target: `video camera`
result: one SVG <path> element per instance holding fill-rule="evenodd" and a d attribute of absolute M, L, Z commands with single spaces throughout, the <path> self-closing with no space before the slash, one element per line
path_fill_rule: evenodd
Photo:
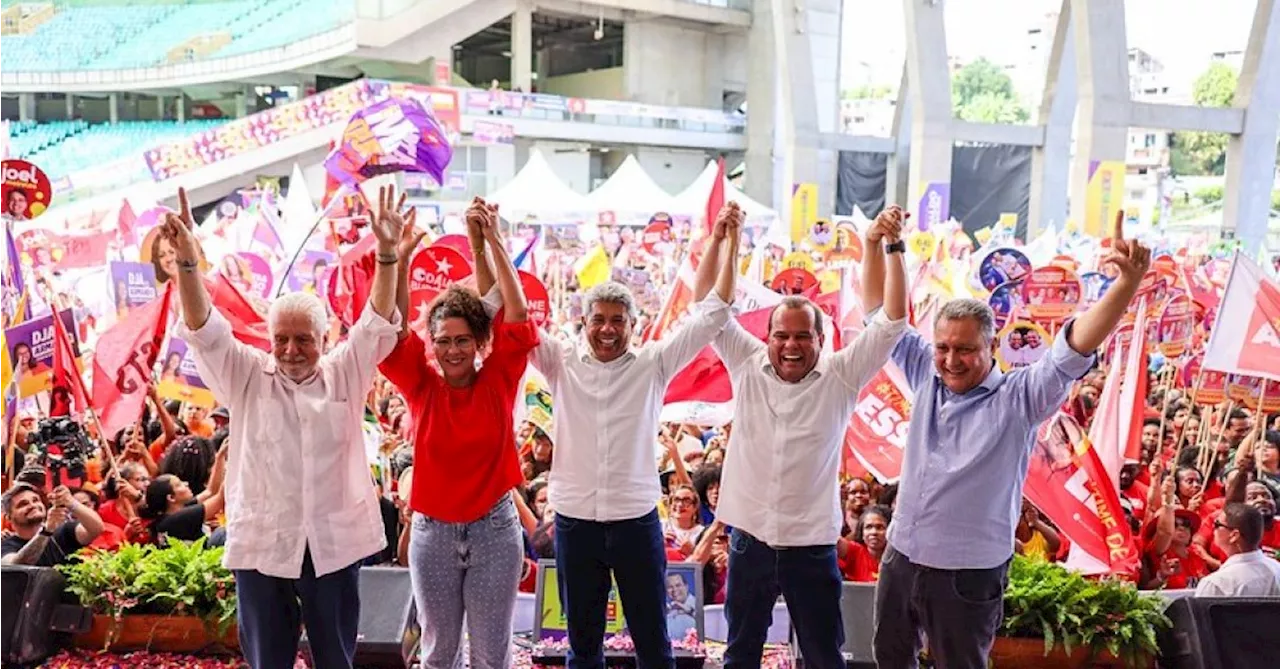
<path fill-rule="evenodd" d="M 44 467 L 53 475 L 54 485 L 63 485 L 66 479 L 83 479 L 85 475 L 85 461 L 95 449 L 81 426 L 71 418 L 57 417 L 42 420 L 35 431 L 28 435 L 28 460 Z"/>

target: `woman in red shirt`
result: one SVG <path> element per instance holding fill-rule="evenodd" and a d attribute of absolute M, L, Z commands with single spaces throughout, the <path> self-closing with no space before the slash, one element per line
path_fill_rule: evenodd
<path fill-rule="evenodd" d="M 523 565 L 522 532 L 511 493 L 522 481 L 514 436 L 513 408 L 530 351 L 538 344 L 538 333 L 528 318 L 525 296 L 497 229 L 497 210 L 476 197 L 467 211 L 467 225 L 480 286 L 489 285 L 495 277 L 506 311 L 492 320 L 475 291 L 452 285 L 427 308 L 426 319 L 431 340 L 428 344 L 410 330 L 408 260 L 421 237 L 403 239 L 399 247 L 398 301 L 402 325 L 400 343 L 378 368 L 404 396 L 413 425 L 414 471 L 409 501 L 413 512 L 409 545 L 409 567 L 422 633 L 422 665 L 430 667 L 453 666 L 459 657 L 464 615 L 470 643 L 470 666 L 492 668 L 511 666 L 510 643 L 515 600 Z M 479 367 L 482 348 L 491 349 Z M 428 347 L 438 367 L 428 361 Z"/>
<path fill-rule="evenodd" d="M 880 561 L 887 543 L 887 532 L 892 513 L 886 506 L 872 505 L 864 510 L 858 520 L 851 539 L 841 538 L 836 545 L 839 556 L 839 564 L 845 581 L 857 582 L 877 582 L 880 568 Z"/>

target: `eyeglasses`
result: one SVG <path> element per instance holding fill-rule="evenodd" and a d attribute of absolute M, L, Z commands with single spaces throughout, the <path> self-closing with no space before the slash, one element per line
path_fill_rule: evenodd
<path fill-rule="evenodd" d="M 672 498 L 672 505 L 681 504 L 690 505 L 694 505 L 698 502 L 695 498 L 687 496 L 676 496 Z"/>
<path fill-rule="evenodd" d="M 1231 530 L 1236 529 L 1223 522 L 1219 520 L 1215 520 L 1214 525 L 1215 529 L 1224 529 Z"/>

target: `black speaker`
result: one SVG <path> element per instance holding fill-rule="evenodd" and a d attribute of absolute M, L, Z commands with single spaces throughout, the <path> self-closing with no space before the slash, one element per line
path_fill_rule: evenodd
<path fill-rule="evenodd" d="M 845 582 L 842 584 L 841 603 L 841 613 L 845 639 L 841 650 L 846 666 L 850 669 L 875 669 L 872 646 L 874 626 L 875 583 Z M 799 667 L 805 664 L 793 623 L 790 635 L 790 645 L 795 666 Z"/>
<path fill-rule="evenodd" d="M 1280 598 L 1204 598 L 1186 597 L 1173 602 L 1165 612 L 1173 622 L 1173 628 L 1160 636 L 1161 666 L 1171 669 L 1263 669 L 1277 666 L 1280 650 Z"/>
<path fill-rule="evenodd" d="M 91 627 L 92 611 L 77 605 L 64 605 L 60 603 L 63 593 L 64 577 L 54 568 L 6 565 L 0 568 L 0 594 L 4 614 L 0 623 L 0 637 L 3 641 L 3 659 L 5 664 L 23 665 L 40 662 L 52 654 L 58 644 L 57 632 L 73 633 L 86 631 Z"/>
<path fill-rule="evenodd" d="M 362 567 L 360 571 L 359 583 L 360 593 L 360 616 L 354 665 L 365 668 L 406 669 L 417 666 L 419 645 L 421 633 L 417 619 L 409 573 L 407 569 L 399 567 Z M 310 653 L 305 631 L 300 646 Z"/>

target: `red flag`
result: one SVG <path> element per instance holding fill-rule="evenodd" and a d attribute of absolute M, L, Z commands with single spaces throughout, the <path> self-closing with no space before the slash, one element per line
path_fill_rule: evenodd
<path fill-rule="evenodd" d="M 1124 384 L 1121 394 L 1119 411 L 1120 415 L 1119 433 L 1125 462 L 1137 463 L 1141 461 L 1141 438 L 1148 394 L 1149 377 L 1148 372 L 1149 321 L 1148 310 L 1141 303 L 1134 326 L 1134 335 L 1131 342 L 1124 373 Z M 1118 468 L 1113 479 L 1118 483 Z"/>
<path fill-rule="evenodd" d="M 720 211 L 725 206 L 725 166 L 723 156 L 717 160 L 717 169 L 715 178 L 707 201 L 703 233 L 704 238 L 709 238 L 712 232 L 715 221 Z"/>
<path fill-rule="evenodd" d="M 846 459 L 851 455 L 879 480 L 888 483 L 896 482 L 900 476 L 911 412 L 912 396 L 910 389 L 891 362 L 881 369 L 858 393 L 858 401 L 846 432 L 845 445 L 849 450 Z"/>
<path fill-rule="evenodd" d="M 239 290 L 226 277 L 220 273 L 211 278 L 204 278 L 205 286 L 213 305 L 231 324 L 233 335 L 238 341 L 265 351 L 272 349 L 265 319 Z"/>
<path fill-rule="evenodd" d="M 1205 368 L 1280 381 L 1280 284 L 1268 277 L 1257 263 L 1247 256 L 1237 253 L 1231 269 L 1217 319 L 1208 345 L 1205 350 L 1203 363 Z M 1224 316 L 1230 318 L 1230 324 L 1224 320 Z"/>
<path fill-rule="evenodd" d="M 74 407 L 84 411 L 90 408 L 88 397 L 77 364 L 78 358 L 73 341 L 64 324 L 60 314 L 55 313 L 53 320 L 54 336 L 54 346 L 52 384 L 50 395 L 51 399 L 49 416 L 70 416 Z"/>
<path fill-rule="evenodd" d="M 131 246 L 136 244 L 136 234 L 135 229 L 137 217 L 131 206 L 130 201 L 126 198 L 123 202 L 118 214 L 117 223 L 117 234 L 122 246 Z"/>
<path fill-rule="evenodd" d="M 58 270 L 75 269 L 97 267 L 103 265 L 106 260 L 109 246 L 115 239 L 116 235 L 112 232 L 98 232 L 82 235 L 55 235 L 56 243 L 63 248 L 63 254 L 58 263 Z"/>
<path fill-rule="evenodd" d="M 97 342 L 93 364 L 93 397 L 104 438 L 112 438 L 121 430 L 135 422 L 141 413 L 146 395 L 146 389 L 166 334 L 174 283 L 168 282 L 162 295 L 132 312 L 129 318 L 120 321 L 104 334 Z"/>
<path fill-rule="evenodd" d="M 339 266 L 331 278 L 329 289 L 329 301 L 333 310 L 346 325 L 350 326 L 357 322 L 370 295 L 376 266 L 374 257 L 375 235 L 368 234 L 341 256 Z"/>

